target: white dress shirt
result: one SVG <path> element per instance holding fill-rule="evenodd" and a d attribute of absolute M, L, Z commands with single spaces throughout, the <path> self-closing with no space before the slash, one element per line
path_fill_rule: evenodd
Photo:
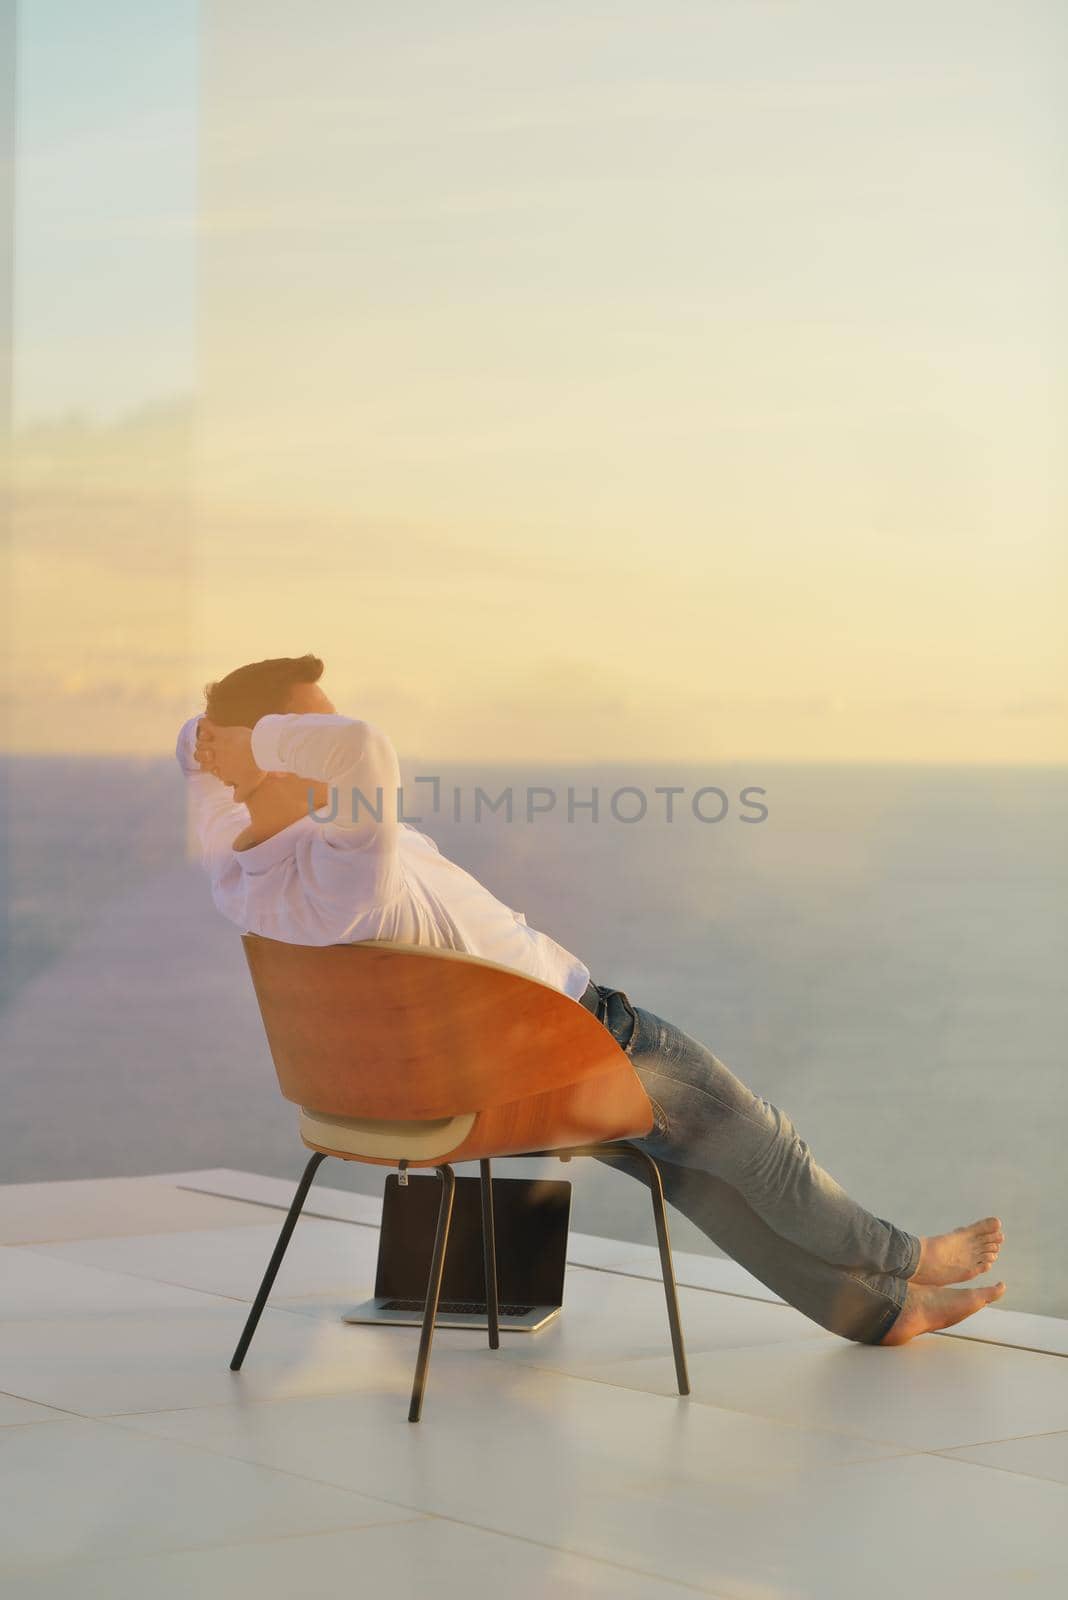
<path fill-rule="evenodd" d="M 317 814 L 306 814 L 263 842 L 235 852 L 232 841 L 250 824 L 249 811 L 215 775 L 202 771 L 194 756 L 197 716 L 188 719 L 178 737 L 176 755 L 185 776 L 194 825 L 218 910 L 243 930 L 288 943 L 315 946 L 383 940 L 462 951 L 512 968 L 579 998 L 590 979 L 586 965 L 497 899 L 470 874 L 441 854 L 432 839 L 397 817 L 398 759 L 389 738 L 370 724 L 338 715 L 286 714 L 261 717 L 252 732 L 252 755 L 261 770 L 287 772 L 330 786 L 330 804 Z M 352 790 L 359 790 L 367 803 L 352 807 Z M 330 814 L 337 799 L 334 821 L 318 820 Z"/>

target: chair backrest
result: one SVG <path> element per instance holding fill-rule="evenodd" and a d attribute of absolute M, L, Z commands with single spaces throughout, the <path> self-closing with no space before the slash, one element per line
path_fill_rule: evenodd
<path fill-rule="evenodd" d="M 243 943 L 282 1093 L 290 1101 L 339 1117 L 430 1119 L 487 1110 L 605 1074 L 619 1082 L 621 1069 L 644 1098 L 636 1072 L 614 1038 L 590 1012 L 554 988 L 496 964 L 457 952 L 379 942 L 315 947 L 292 945 L 245 933 Z"/>

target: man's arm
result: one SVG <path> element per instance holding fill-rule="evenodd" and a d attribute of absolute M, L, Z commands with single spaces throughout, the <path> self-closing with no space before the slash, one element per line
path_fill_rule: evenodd
<path fill-rule="evenodd" d="M 180 731 L 176 745 L 176 757 L 185 778 L 188 809 L 199 844 L 203 863 L 209 870 L 216 859 L 230 850 L 233 840 L 249 825 L 249 815 L 246 805 L 234 801 L 231 791 L 218 777 L 204 769 L 197 761 L 194 754 L 197 726 L 204 713 L 200 713 L 188 719 Z"/>
<path fill-rule="evenodd" d="M 306 779 L 326 783 L 331 791 L 326 810 L 336 810 L 335 820 L 321 825 L 324 837 L 335 847 L 351 850 L 368 850 L 390 855 L 397 849 L 399 764 L 393 745 L 386 734 L 371 724 L 335 714 L 271 714 L 260 719 L 252 730 L 251 749 L 256 765 L 264 771 L 285 771 Z"/>

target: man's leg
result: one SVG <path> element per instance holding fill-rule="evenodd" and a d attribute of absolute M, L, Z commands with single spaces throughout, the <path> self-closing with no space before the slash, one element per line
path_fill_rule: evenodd
<path fill-rule="evenodd" d="M 758 1216 L 734 1187 L 708 1173 L 664 1160 L 650 1140 L 635 1140 L 657 1159 L 667 1200 L 721 1248 L 781 1298 L 830 1331 L 857 1342 L 877 1344 L 892 1326 L 904 1302 L 907 1285 L 903 1279 L 886 1274 L 853 1272 L 827 1262 L 783 1238 Z M 642 1169 L 611 1159 L 605 1163 L 647 1183 Z"/>
<path fill-rule="evenodd" d="M 624 1047 L 658 1111 L 658 1128 L 642 1142 L 653 1157 L 730 1186 L 768 1229 L 812 1257 L 873 1281 L 878 1292 L 884 1291 L 883 1279 L 904 1280 L 914 1273 L 920 1257 L 920 1239 L 867 1212 L 819 1165 L 786 1114 L 745 1087 L 708 1049 L 670 1023 L 630 1003 L 619 991 L 607 991 L 606 1024 Z M 715 1206 L 693 1201 L 710 1222 Z M 700 1181 L 685 1186 L 691 1195 L 701 1192 Z M 713 1187 L 709 1191 L 719 1205 L 723 1194 Z M 890 1295 L 904 1295 L 904 1283 Z"/>

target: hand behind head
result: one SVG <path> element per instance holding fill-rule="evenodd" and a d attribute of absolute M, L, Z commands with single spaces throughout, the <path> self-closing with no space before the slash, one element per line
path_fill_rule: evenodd
<path fill-rule="evenodd" d="M 266 775 L 255 763 L 251 747 L 252 729 L 240 726 L 220 725 L 205 717 L 198 722 L 195 758 L 203 770 L 211 773 L 234 790 L 234 799 L 242 803 L 259 787 Z"/>

